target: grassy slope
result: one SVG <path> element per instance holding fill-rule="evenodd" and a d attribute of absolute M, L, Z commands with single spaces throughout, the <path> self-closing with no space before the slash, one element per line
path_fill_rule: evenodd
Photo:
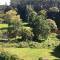
<path fill-rule="evenodd" d="M 39 57 L 49 58 L 47 59 L 52 60 L 57 59 L 57 58 L 51 55 L 51 54 L 49 53 L 53 51 L 49 49 L 37 49 L 25 48 L 6 48 L 3 50 L 8 51 L 9 51 L 9 53 L 13 54 L 17 54 L 18 56 L 19 57 L 25 60 L 38 60 Z M 0 50 L 1 52 L 1 48 Z"/>

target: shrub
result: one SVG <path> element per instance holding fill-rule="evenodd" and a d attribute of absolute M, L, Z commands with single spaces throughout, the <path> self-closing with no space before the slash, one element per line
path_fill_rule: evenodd
<path fill-rule="evenodd" d="M 47 10 L 40 10 L 38 13 L 38 15 L 42 15 L 45 20 L 47 17 Z"/>
<path fill-rule="evenodd" d="M 29 47 L 32 48 L 39 48 L 40 46 L 38 42 L 31 41 L 30 43 L 29 41 Z"/>
<path fill-rule="evenodd" d="M 20 59 L 16 56 L 18 55 L 12 55 L 7 52 L 1 52 L 0 55 L 0 60 L 23 60 L 21 59 Z"/>
<path fill-rule="evenodd" d="M 31 40 L 32 40 L 33 35 L 32 28 L 28 27 L 22 27 L 21 32 L 22 40 L 26 41 Z"/>
<path fill-rule="evenodd" d="M 18 29 L 20 28 L 22 23 L 22 18 L 21 20 L 20 15 L 18 15 L 17 11 L 14 9 L 10 9 L 12 10 L 7 11 L 4 16 L 4 19 L 5 23 L 9 24 L 8 25 L 8 29 L 7 27 L 8 33 L 7 31 L 8 37 L 8 41 L 9 39 L 10 38 L 15 38 L 18 34 L 20 37 Z"/>
<path fill-rule="evenodd" d="M 59 8 L 57 7 L 52 7 L 48 9 L 50 10 L 48 11 L 53 12 L 59 12 Z"/>
<path fill-rule="evenodd" d="M 58 35 L 54 33 L 52 33 L 48 36 L 47 40 L 46 40 L 41 43 L 40 44 L 40 48 L 48 48 L 52 49 L 56 47 L 56 46 L 60 44 L 59 40 L 56 36 Z"/>
<path fill-rule="evenodd" d="M 28 11 L 28 23 L 30 24 L 33 29 L 34 36 L 34 40 L 40 40 L 38 41 L 45 40 L 46 37 L 47 39 L 47 37 L 51 31 L 51 28 L 47 20 L 46 19 L 47 15 L 46 17 L 47 11 L 43 10 L 40 11 L 38 16 L 37 14 L 30 5 L 27 9 Z"/>
<path fill-rule="evenodd" d="M 27 42 L 21 41 L 23 42 L 19 42 L 17 45 L 18 48 L 24 48 L 29 47 L 28 42 Z"/>
<path fill-rule="evenodd" d="M 52 33 L 48 36 L 49 37 L 42 42 L 41 42 L 37 41 L 39 42 L 33 41 L 24 41 L 17 43 L 16 47 L 21 48 L 22 47 L 23 48 L 27 48 L 25 47 L 29 48 L 27 47 L 34 48 L 47 48 L 52 49 L 56 47 L 56 46 L 60 44 L 59 40 L 56 36 L 58 35 L 54 33 Z"/>
<path fill-rule="evenodd" d="M 46 19 L 51 29 L 51 32 L 56 32 L 58 29 L 56 24 L 54 20 L 50 19 Z"/>
<path fill-rule="evenodd" d="M 39 16 L 37 16 L 35 22 L 34 32 L 35 36 L 38 40 L 42 40 L 46 38 L 47 38 L 47 37 L 49 34 L 51 30 L 50 25 L 49 26 L 47 21 L 48 20 L 46 20 L 42 18 L 44 16 L 41 15 Z"/>
<path fill-rule="evenodd" d="M 32 41 L 28 41 L 28 42 L 23 41 L 18 43 L 17 43 L 16 47 L 21 48 L 40 48 L 40 43 Z"/>

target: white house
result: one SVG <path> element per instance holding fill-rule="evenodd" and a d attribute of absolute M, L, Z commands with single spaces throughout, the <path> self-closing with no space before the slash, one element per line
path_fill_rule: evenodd
<path fill-rule="evenodd" d="M 0 0 L 0 5 L 5 5 L 9 6 L 11 2 L 11 0 Z"/>

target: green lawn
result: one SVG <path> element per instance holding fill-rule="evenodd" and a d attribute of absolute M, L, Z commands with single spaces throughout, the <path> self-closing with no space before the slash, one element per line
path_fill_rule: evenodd
<path fill-rule="evenodd" d="M 0 28 L 8 28 L 8 24 L 0 24 Z"/>
<path fill-rule="evenodd" d="M 49 53 L 53 51 L 49 49 L 37 49 L 25 48 L 6 48 L 3 50 L 8 51 L 9 51 L 10 54 L 14 54 L 18 55 L 18 57 L 22 58 L 20 59 L 29 60 L 38 60 L 39 57 L 49 58 L 47 59 L 52 60 L 57 59 L 57 58 L 51 55 L 51 54 Z M 1 50 L 1 49 L 0 48 L 0 50 Z"/>

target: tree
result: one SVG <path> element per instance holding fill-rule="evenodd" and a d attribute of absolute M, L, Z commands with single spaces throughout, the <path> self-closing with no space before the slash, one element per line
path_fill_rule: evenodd
<path fill-rule="evenodd" d="M 21 32 L 22 40 L 27 41 L 32 41 L 33 35 L 34 37 L 32 30 L 32 28 L 23 26 L 21 29 Z"/>
<path fill-rule="evenodd" d="M 17 13 L 14 9 L 12 10 L 8 10 L 10 11 L 6 12 L 5 17 L 5 21 L 9 26 L 8 30 L 9 38 L 18 38 L 16 39 L 20 41 L 21 39 L 25 41 L 30 40 L 32 40 L 33 33 L 31 28 L 27 26 L 26 27 L 24 22 L 23 24 L 21 17 L 20 19 L 20 15 L 17 15 Z M 26 22 L 26 24 L 27 24 L 27 23 Z M 21 38 L 20 39 L 20 37 L 21 37 Z"/>
<path fill-rule="evenodd" d="M 18 15 L 15 9 L 11 9 L 13 10 L 8 10 L 10 11 L 6 12 L 5 18 L 7 19 L 5 19 L 7 23 L 17 25 L 19 25 L 19 22 L 21 22 L 20 15 Z"/>
<path fill-rule="evenodd" d="M 58 29 L 55 21 L 51 19 L 46 19 L 51 29 L 51 32 L 56 32 Z"/>
<path fill-rule="evenodd" d="M 28 19 L 27 19 L 29 24 L 30 24 L 33 28 L 35 23 L 34 22 L 37 15 L 37 14 L 34 10 L 31 5 L 27 5 L 27 9 L 26 7 L 27 11 L 28 15 L 27 13 L 28 17 Z"/>
<path fill-rule="evenodd" d="M 9 37 L 16 37 L 18 32 L 19 27 L 20 27 L 22 22 L 20 16 L 21 15 L 18 15 L 15 9 L 11 9 L 13 10 L 9 10 L 9 11 L 5 13 L 4 20 L 5 18 L 5 23 L 7 23 L 9 25 L 8 32 Z"/>
<path fill-rule="evenodd" d="M 59 8 L 57 7 L 52 7 L 48 9 L 50 10 L 48 11 L 53 12 L 59 12 Z"/>
<path fill-rule="evenodd" d="M 43 10 L 40 11 L 38 15 L 37 14 L 32 8 L 30 5 L 28 8 L 28 21 L 31 26 L 33 29 L 34 36 L 34 40 L 45 40 L 43 39 L 47 38 L 51 31 L 51 26 L 47 20 L 45 19 L 47 19 L 46 15 L 47 11 Z"/>
<path fill-rule="evenodd" d="M 35 22 L 34 33 L 38 40 L 40 40 L 46 38 L 47 38 L 47 37 L 51 30 L 49 25 L 48 24 L 47 20 L 43 19 L 42 16 L 42 15 L 38 16 L 37 15 Z"/>
<path fill-rule="evenodd" d="M 41 15 L 46 16 L 47 15 L 47 11 L 45 10 L 40 10 L 38 13 L 38 15 Z"/>

